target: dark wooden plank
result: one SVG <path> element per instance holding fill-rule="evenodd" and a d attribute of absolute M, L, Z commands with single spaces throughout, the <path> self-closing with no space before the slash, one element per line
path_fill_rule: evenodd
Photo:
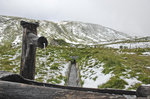
<path fill-rule="evenodd" d="M 136 93 L 137 91 L 137 96 L 140 97 L 146 97 L 150 96 L 150 86 L 140 86 L 139 88 L 138 86 Z"/>
<path fill-rule="evenodd" d="M 118 90 L 114 89 L 104 89 L 88 88 L 76 87 L 66 86 L 51 84 L 46 83 L 36 82 L 32 80 L 26 79 L 21 76 L 17 74 L 10 73 L 8 72 L 0 71 L 1 77 L 0 75 L 0 80 L 13 82 L 17 82 L 30 85 L 41 86 L 49 87 L 54 88 L 58 88 L 63 90 L 67 90 L 65 89 L 70 90 L 80 91 L 89 92 L 104 93 L 112 94 L 121 95 L 136 95 L 136 92 L 134 91 Z"/>
<path fill-rule="evenodd" d="M 81 91 L 75 90 L 62 89 L 56 88 L 46 87 L 40 86 L 30 85 L 19 83 L 3 81 L 0 81 L 0 99 L 113 99 L 111 98 L 116 99 L 127 99 L 123 96 L 119 95 L 115 95 L 104 93 L 88 92 Z"/>

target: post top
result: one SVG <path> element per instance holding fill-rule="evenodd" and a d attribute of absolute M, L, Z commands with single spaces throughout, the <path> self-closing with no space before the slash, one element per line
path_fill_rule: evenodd
<path fill-rule="evenodd" d="M 37 22 L 33 23 L 24 21 L 21 21 L 20 24 L 23 28 L 26 28 L 35 27 L 35 28 L 39 26 L 39 23 Z"/>

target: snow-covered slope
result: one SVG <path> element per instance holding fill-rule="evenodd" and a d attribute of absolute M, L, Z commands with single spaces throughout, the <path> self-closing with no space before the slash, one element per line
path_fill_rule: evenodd
<path fill-rule="evenodd" d="M 65 30 L 67 30 L 69 34 L 70 37 L 72 37 L 72 41 L 73 40 L 80 43 L 84 42 L 84 44 L 94 43 L 98 43 L 99 44 L 105 42 L 115 41 L 122 40 L 130 39 L 131 37 L 126 34 L 122 33 L 106 27 L 100 25 L 88 23 L 76 22 L 69 22 L 65 21 L 67 22 L 61 22 L 59 26 L 64 26 Z"/>
<path fill-rule="evenodd" d="M 18 44 L 21 40 L 22 33 L 22 29 L 20 25 L 20 21 L 22 20 L 30 22 L 35 22 L 35 21 L 40 23 L 40 25 L 38 29 L 38 35 L 42 35 L 48 38 L 49 42 L 52 38 L 58 39 L 62 39 L 69 43 L 89 45 L 98 44 L 109 42 L 113 42 L 125 40 L 132 38 L 126 34 L 122 33 L 106 27 L 99 25 L 95 24 L 78 22 L 70 21 L 65 21 L 57 23 L 56 23 L 49 21 L 45 21 L 35 20 L 23 18 L 6 16 L 0 16 L 0 44 L 2 44 L 7 41 L 9 41 L 14 43 L 13 41 L 17 40 L 19 41 Z"/>

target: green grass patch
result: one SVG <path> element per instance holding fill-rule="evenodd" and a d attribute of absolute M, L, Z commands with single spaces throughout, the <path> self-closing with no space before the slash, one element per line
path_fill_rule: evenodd
<path fill-rule="evenodd" d="M 53 63 L 55 64 L 51 65 L 50 69 L 55 70 L 59 69 L 59 63 Z"/>
<path fill-rule="evenodd" d="M 120 89 L 124 89 L 126 84 L 127 86 L 128 84 L 128 83 L 122 79 L 118 78 L 120 77 L 114 76 L 116 77 L 113 77 L 108 81 L 106 83 L 99 86 L 97 87 L 100 88 L 109 88 Z"/>

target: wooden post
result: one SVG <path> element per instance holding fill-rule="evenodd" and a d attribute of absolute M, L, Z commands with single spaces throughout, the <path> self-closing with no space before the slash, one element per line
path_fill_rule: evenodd
<path fill-rule="evenodd" d="M 44 42 L 45 44 L 45 48 L 48 44 L 48 42 L 46 38 L 44 37 L 38 37 L 37 34 L 37 28 L 39 25 L 39 23 L 29 23 L 24 21 L 20 21 L 22 22 L 20 23 L 23 28 L 23 32 L 22 45 L 21 63 L 20 70 L 20 75 L 24 77 L 25 78 L 29 79 L 34 80 L 35 72 L 35 63 L 36 51 L 36 47 L 44 48 Z"/>
<path fill-rule="evenodd" d="M 138 97 L 146 97 L 150 96 L 150 86 L 141 86 L 137 88 L 136 92 Z M 148 97 L 147 99 L 149 99 Z"/>

